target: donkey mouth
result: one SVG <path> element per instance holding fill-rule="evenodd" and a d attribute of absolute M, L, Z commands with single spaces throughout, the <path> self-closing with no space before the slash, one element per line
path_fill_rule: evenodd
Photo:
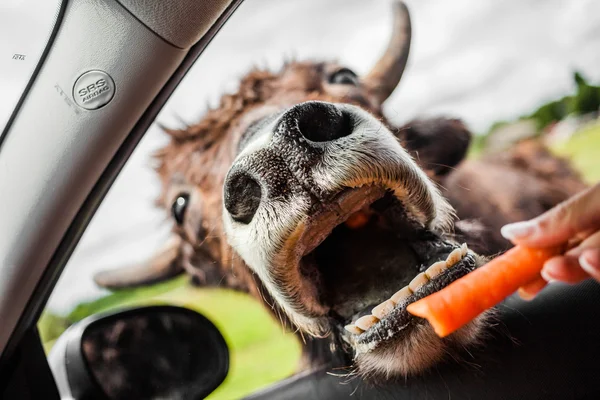
<path fill-rule="evenodd" d="M 396 195 L 385 188 L 376 185 L 344 190 L 320 209 L 314 211 L 308 221 L 303 235 L 298 242 L 297 250 L 301 252 L 299 266 L 302 278 L 315 287 L 319 302 L 329 310 L 328 317 L 331 323 L 358 352 L 370 351 L 380 344 L 393 338 L 400 338 L 408 333 L 411 325 L 422 323 L 419 319 L 412 317 L 406 310 L 407 305 L 442 288 L 476 268 L 476 257 L 465 245 L 460 245 L 422 225 L 410 214 Z"/>

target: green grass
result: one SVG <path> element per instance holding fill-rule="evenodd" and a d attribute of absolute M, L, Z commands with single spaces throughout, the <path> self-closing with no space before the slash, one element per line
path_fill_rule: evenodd
<path fill-rule="evenodd" d="M 293 374 L 300 359 L 300 346 L 294 335 L 284 332 L 282 327 L 260 303 L 246 294 L 224 289 L 209 288 L 199 289 L 188 284 L 184 276 L 149 287 L 119 291 L 94 301 L 80 304 L 65 318 L 45 312 L 38 325 L 45 349 L 49 351 L 55 340 L 68 325 L 95 313 L 128 307 L 156 304 L 167 304 L 176 305 L 196 310 L 208 318 L 218 327 L 228 343 L 231 355 L 230 370 L 225 382 L 208 398 L 212 400 L 224 399 L 229 400 L 241 397 Z"/>
<path fill-rule="evenodd" d="M 480 156 L 485 148 L 486 144 L 487 136 L 485 135 L 473 135 L 472 137 L 470 146 L 468 150 L 467 157 L 470 158 L 476 158 Z"/>
<path fill-rule="evenodd" d="M 586 128 L 574 135 L 569 141 L 553 146 L 553 150 L 558 154 L 569 158 L 575 167 L 582 173 L 583 177 L 588 183 L 592 184 L 600 181 L 600 123 Z"/>

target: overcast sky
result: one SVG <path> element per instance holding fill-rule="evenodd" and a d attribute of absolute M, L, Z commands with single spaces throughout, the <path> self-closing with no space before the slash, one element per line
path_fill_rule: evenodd
<path fill-rule="evenodd" d="M 531 110 L 543 102 L 573 91 L 572 71 L 578 69 L 593 82 L 600 82 L 600 0 L 407 0 L 412 15 L 413 38 L 409 63 L 401 84 L 386 105 L 387 114 L 393 121 L 401 122 L 416 116 L 444 114 L 462 118 L 475 132 L 483 132 L 496 120 L 513 118 Z M 221 93 L 234 90 L 240 77 L 253 66 L 277 69 L 285 58 L 310 59 L 336 59 L 360 74 L 367 72 L 386 46 L 391 27 L 390 2 L 386 0 L 246 0 L 202 55 L 157 119 L 169 125 L 177 124 L 177 116 L 190 123 L 198 120 L 208 104 L 216 104 Z M 63 313 L 82 300 L 94 298 L 103 293 L 94 286 L 91 277 L 94 271 L 141 260 L 163 241 L 170 228 L 163 215 L 152 206 L 159 187 L 150 166 L 150 154 L 166 141 L 158 127 L 152 126 L 108 195 L 85 234 L 67 267 L 50 301 L 50 308 Z"/>

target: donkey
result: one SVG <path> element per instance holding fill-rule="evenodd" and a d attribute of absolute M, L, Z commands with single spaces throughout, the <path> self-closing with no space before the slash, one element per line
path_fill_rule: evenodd
<path fill-rule="evenodd" d="M 466 159 L 472 134 L 460 120 L 446 117 L 418 119 L 396 128 L 383 116 L 382 105 L 399 83 L 408 60 L 412 27 L 407 7 L 398 0 L 393 4 L 394 32 L 383 56 L 366 76 L 359 77 L 350 69 L 335 62 L 290 61 L 277 72 L 252 70 L 241 81 L 238 93 L 223 95 L 219 107 L 209 110 L 198 123 L 183 129 L 167 129 L 171 142 L 156 155 L 163 190 L 158 202 L 173 219 L 173 239 L 147 263 L 103 272 L 94 277 L 99 285 L 111 289 L 153 283 L 186 271 L 198 285 L 219 285 L 252 293 L 304 338 L 304 367 L 334 360 L 352 360 L 360 374 L 391 377 L 420 373 L 456 351 L 479 343 L 489 321 L 485 314 L 447 338 L 439 339 L 429 325 L 407 313 L 405 306 L 442 288 L 481 265 L 486 259 L 511 247 L 498 233 L 502 224 L 536 216 L 586 187 L 567 162 L 552 155 L 538 142 L 524 142 L 502 155 L 485 155 L 477 159 Z"/>

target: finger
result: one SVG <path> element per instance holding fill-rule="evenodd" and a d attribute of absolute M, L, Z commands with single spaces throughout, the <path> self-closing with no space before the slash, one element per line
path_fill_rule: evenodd
<path fill-rule="evenodd" d="M 600 281 L 600 249 L 596 248 L 597 249 L 588 249 L 583 252 L 579 258 L 579 262 L 583 270 L 595 279 Z"/>
<path fill-rule="evenodd" d="M 503 236 L 515 243 L 533 247 L 542 247 L 558 245 L 566 242 L 580 232 L 586 230 L 600 227 L 600 182 L 592 187 L 574 196 L 538 217 L 533 219 L 504 226 L 501 230 Z"/>
<path fill-rule="evenodd" d="M 573 256 L 574 257 L 578 257 L 585 251 L 589 249 L 600 249 L 600 230 L 591 235 L 586 238 L 582 241 L 575 247 L 566 252 L 565 255 Z"/>
<path fill-rule="evenodd" d="M 583 231 L 580 232 L 567 241 L 567 247 L 566 245 L 567 250 L 573 249 L 574 248 L 578 246 L 586 239 L 593 234 L 597 232 L 598 232 L 598 228 L 594 229 L 590 229 Z"/>
<path fill-rule="evenodd" d="M 548 282 L 540 275 L 534 280 L 519 288 L 518 293 L 521 298 L 525 300 L 531 300 L 546 286 Z"/>
<path fill-rule="evenodd" d="M 557 256 L 549 260 L 545 263 L 541 273 L 541 275 L 547 282 L 560 281 L 573 284 L 580 282 L 590 277 L 590 274 L 583 270 L 580 265 L 577 257 L 567 256 Z"/>

